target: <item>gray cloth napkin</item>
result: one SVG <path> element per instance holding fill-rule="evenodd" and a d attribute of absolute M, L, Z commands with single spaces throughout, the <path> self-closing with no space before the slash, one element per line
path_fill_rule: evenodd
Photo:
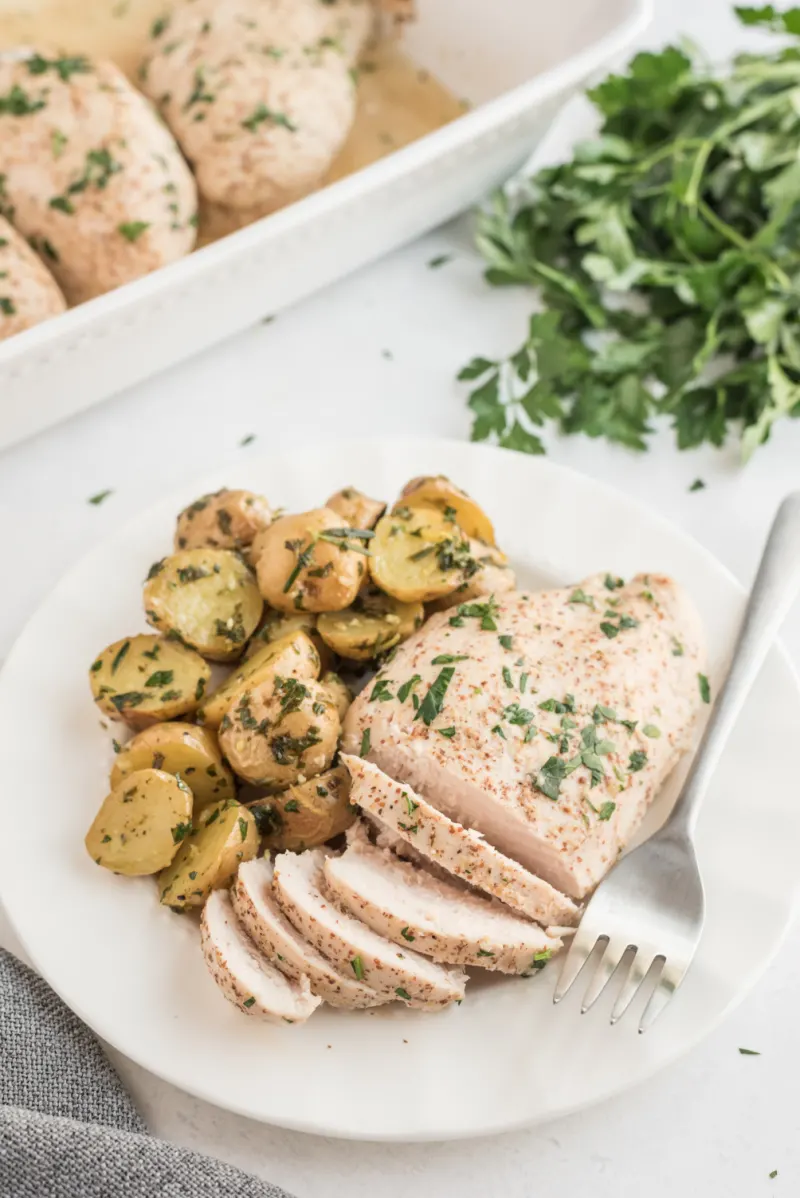
<path fill-rule="evenodd" d="M 290 1198 L 284 1191 L 223 1163 L 151 1137 L 96 1039 L 40 977 L 0 948 L 0 1198 L 224 1198 Z"/>

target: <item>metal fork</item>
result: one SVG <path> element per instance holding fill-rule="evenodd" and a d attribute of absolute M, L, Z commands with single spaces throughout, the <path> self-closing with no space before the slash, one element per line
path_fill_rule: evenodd
<path fill-rule="evenodd" d="M 705 915 L 704 892 L 693 841 L 697 816 L 724 747 L 773 640 L 800 587 L 800 491 L 785 498 L 774 520 L 747 605 L 728 675 L 718 697 L 684 785 L 669 819 L 657 833 L 619 862 L 595 892 L 584 913 L 563 966 L 553 998 L 557 1004 L 565 996 L 591 957 L 595 969 L 587 972 L 588 984 L 581 1011 L 589 1011 L 614 974 L 621 985 L 611 1016 L 612 1025 L 622 1017 L 648 976 L 655 985 L 640 1021 L 639 1033 L 649 1028 L 681 984 L 699 946 Z"/>

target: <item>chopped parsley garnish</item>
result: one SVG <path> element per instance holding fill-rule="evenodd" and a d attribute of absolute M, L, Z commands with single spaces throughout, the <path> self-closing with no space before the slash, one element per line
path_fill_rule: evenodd
<path fill-rule="evenodd" d="M 436 730 L 439 734 L 444 737 L 449 739 L 455 736 L 456 732 L 455 726 L 449 726 L 451 727 Z"/>
<path fill-rule="evenodd" d="M 742 1055 L 761 1055 L 760 1051 L 756 1050 L 752 1050 L 744 1047 L 739 1047 L 738 1051 Z"/>
<path fill-rule="evenodd" d="M 616 803 L 609 800 L 602 804 L 598 812 L 598 817 L 600 821 L 608 821 L 616 808 Z"/>
<path fill-rule="evenodd" d="M 698 682 L 701 698 L 705 704 L 709 704 L 711 700 L 711 696 L 710 685 L 708 677 L 702 673 L 698 673 Z"/>
<path fill-rule="evenodd" d="M 283 587 L 284 594 L 289 592 L 297 579 L 301 571 L 310 565 L 313 557 L 316 541 L 312 539 L 306 549 L 299 553 L 296 563 L 289 575 Z M 296 551 L 302 541 L 298 543 L 292 542 L 286 542 L 285 547 Z"/>
<path fill-rule="evenodd" d="M 117 226 L 119 232 L 128 242 L 132 243 L 136 242 L 139 238 L 150 226 L 150 222 L 138 221 L 124 222 Z"/>
<path fill-rule="evenodd" d="M 525 672 L 521 674 L 519 683 L 519 687 L 520 693 L 525 693 L 526 691 L 529 674 Z"/>
<path fill-rule="evenodd" d="M 693 482 L 688 488 L 689 492 L 696 492 L 705 488 L 706 486 L 705 482 L 700 478 L 696 478 Z"/>
<path fill-rule="evenodd" d="M 424 697 L 414 719 L 422 719 L 426 726 L 430 726 L 442 708 L 446 692 L 455 672 L 454 667 L 448 666 L 442 669 Z"/>
<path fill-rule="evenodd" d="M 296 813 L 300 811 L 300 802 L 296 799 L 291 799 L 284 804 L 284 812 L 291 813 Z"/>
<path fill-rule="evenodd" d="M 646 751 L 636 750 L 630 754 L 628 767 L 631 772 L 637 772 L 644 768 L 648 760 Z"/>
<path fill-rule="evenodd" d="M 401 935 L 406 941 L 410 942 L 414 942 L 415 938 L 414 934 L 409 930 L 411 929 L 407 926 L 401 929 Z"/>
<path fill-rule="evenodd" d="M 510 670 L 505 665 L 502 669 L 502 675 L 505 685 L 509 688 L 513 688 L 513 679 Z"/>
<path fill-rule="evenodd" d="M 513 646 L 513 640 L 512 636 L 505 634 L 498 636 L 498 641 L 503 648 L 507 650 L 512 650 Z"/>
<path fill-rule="evenodd" d="M 406 805 L 409 816 L 413 815 L 419 807 L 419 803 L 411 799 L 407 792 L 403 791 L 402 796 L 406 804 Z"/>
<path fill-rule="evenodd" d="M 623 579 L 619 577 L 614 577 L 607 573 L 604 579 L 604 585 L 607 590 L 612 591 L 623 588 L 625 584 Z"/>
<path fill-rule="evenodd" d="M 672 639 L 672 656 L 684 656 L 684 647 L 678 639 L 674 637 Z"/>
<path fill-rule="evenodd" d="M 443 665 L 455 663 L 469 659 L 469 655 L 461 655 L 441 654 L 431 660 L 431 664 L 436 665 Z"/>
<path fill-rule="evenodd" d="M 500 724 L 496 724 L 496 725 L 492 727 L 491 732 L 496 735 L 505 740 L 507 739 L 504 730 Z"/>
<path fill-rule="evenodd" d="M 26 60 L 25 64 L 30 74 L 35 75 L 45 74 L 49 70 L 53 70 L 63 82 L 68 82 L 72 74 L 81 73 L 89 73 L 92 69 L 89 60 L 83 56 L 65 57 L 53 59 L 47 59 L 36 53 Z"/>
<path fill-rule="evenodd" d="M 542 702 L 538 705 L 540 710 L 552 712 L 559 714 L 569 713 L 574 715 L 575 711 L 575 700 L 573 694 L 566 694 L 562 702 L 552 698 Z"/>
<path fill-rule="evenodd" d="M 241 841 L 244 842 L 247 836 L 248 826 L 246 820 L 243 818 L 239 818 L 237 822 L 240 832 Z"/>
<path fill-rule="evenodd" d="M 111 665 L 111 674 L 113 675 L 129 651 L 130 645 L 130 640 L 126 640 L 119 649 L 114 658 Z"/>
<path fill-rule="evenodd" d="M 493 958 L 495 955 L 493 951 L 485 950 L 479 948 L 476 955 L 481 958 Z"/>
<path fill-rule="evenodd" d="M 474 618 L 480 620 L 480 628 L 485 631 L 497 631 L 495 618 L 499 613 L 499 607 L 492 594 L 486 603 L 476 603 L 462 604 L 458 606 L 456 615 L 449 619 L 450 626 L 459 627 L 463 626 L 464 620 L 468 618 Z"/>
<path fill-rule="evenodd" d="M 592 596 L 588 595 L 580 588 L 576 588 L 570 596 L 567 602 L 570 604 L 582 604 L 594 609 L 595 607 L 595 602 Z"/>
<path fill-rule="evenodd" d="M 213 102 L 216 98 L 215 94 L 205 91 L 205 74 L 202 66 L 195 69 L 193 89 L 183 107 L 183 111 L 187 111 L 197 104 L 208 104 Z"/>
<path fill-rule="evenodd" d="M 174 670 L 161 670 L 153 673 L 146 681 L 144 685 L 147 687 L 162 687 L 169 686 L 172 682 L 174 678 Z"/>
<path fill-rule="evenodd" d="M 199 701 L 204 696 L 206 681 L 203 677 L 200 677 L 197 682 L 194 696 L 196 701 Z"/>
<path fill-rule="evenodd" d="M 642 733 L 646 736 L 652 739 L 657 739 L 661 737 L 661 730 L 656 726 L 652 724 L 645 724 L 642 728 Z"/>
<path fill-rule="evenodd" d="M 546 949 L 535 954 L 532 960 L 530 968 L 536 970 L 540 970 L 544 968 L 547 962 L 552 956 L 552 949 Z"/>
<path fill-rule="evenodd" d="M 90 496 L 87 502 L 94 506 L 98 506 L 104 502 L 107 498 L 113 494 L 113 489 L 107 489 Z"/>
<path fill-rule="evenodd" d="M 360 754 L 363 758 L 370 751 L 371 739 L 371 730 L 369 727 L 363 730 L 360 748 Z"/>
<path fill-rule="evenodd" d="M 370 695 L 370 702 L 375 701 L 382 702 L 392 700 L 394 697 L 389 689 L 390 680 L 381 680 L 376 682 Z"/>
<path fill-rule="evenodd" d="M 395 990 L 395 994 L 400 998 L 406 1001 L 411 1001 L 411 997 L 409 993 L 402 987 L 397 987 Z"/>
<path fill-rule="evenodd" d="M 147 696 L 141 692 L 126 692 L 111 696 L 111 701 L 116 710 L 121 713 L 124 708 L 130 708 L 138 706 L 146 700 Z"/>
<path fill-rule="evenodd" d="M 534 718 L 534 714 L 531 710 L 521 707 L 517 701 L 504 708 L 503 717 L 511 724 L 517 726 L 528 726 Z"/>
<path fill-rule="evenodd" d="M 405 702 L 409 695 L 422 680 L 420 675 L 415 674 L 398 688 L 397 697 L 400 702 Z"/>
<path fill-rule="evenodd" d="M 171 830 L 173 842 L 177 844 L 181 843 L 192 830 L 192 825 L 190 821 L 180 823 L 173 827 Z"/>
<path fill-rule="evenodd" d="M 44 99 L 32 99 L 18 84 L 14 84 L 6 95 L 0 95 L 0 115 L 22 116 L 32 114 L 44 108 L 46 104 Z"/>
<path fill-rule="evenodd" d="M 255 997 L 252 996 L 243 1001 L 243 1005 L 246 1009 L 252 1007 L 255 1003 Z"/>
<path fill-rule="evenodd" d="M 284 128 L 292 132 L 297 131 L 297 125 L 283 112 L 271 109 L 262 103 L 260 103 L 249 118 L 241 122 L 242 127 L 252 132 L 256 132 L 259 126 L 263 123 L 268 122 L 273 125 Z"/>
<path fill-rule="evenodd" d="M 450 262 L 453 256 L 452 254 L 441 254 L 430 259 L 427 263 L 428 269 L 437 269 Z"/>
<path fill-rule="evenodd" d="M 364 973 L 363 962 L 361 956 L 357 956 L 350 961 L 351 966 L 356 977 L 360 981 L 362 981 L 364 977 Z"/>
<path fill-rule="evenodd" d="M 535 788 L 553 801 L 558 801 L 561 784 L 567 775 L 567 764 L 561 757 L 551 756 L 543 764 L 534 781 Z"/>

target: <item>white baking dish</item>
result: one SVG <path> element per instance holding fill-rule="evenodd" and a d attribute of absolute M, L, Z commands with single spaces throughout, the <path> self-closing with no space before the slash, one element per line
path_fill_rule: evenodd
<path fill-rule="evenodd" d="M 594 73 L 624 51 L 651 18 L 651 0 L 501 0 L 419 0 L 419 19 L 403 32 L 403 50 L 420 66 L 438 77 L 455 95 L 468 98 L 473 108 L 459 119 L 346 178 L 151 275 L 83 305 L 0 344 L 0 448 L 16 442 L 240 330 L 411 239 L 466 208 L 519 167 L 539 141 L 560 105 Z"/>

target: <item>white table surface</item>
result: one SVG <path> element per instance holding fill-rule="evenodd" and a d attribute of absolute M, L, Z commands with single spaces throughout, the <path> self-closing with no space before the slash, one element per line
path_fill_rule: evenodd
<path fill-rule="evenodd" d="M 452 378 L 473 353 L 503 353 L 522 333 L 528 302 L 523 294 L 484 288 L 465 222 L 432 235 L 259 328 L 0 456 L 0 520 L 5 544 L 0 663 L 29 614 L 64 570 L 91 546 L 155 498 L 221 462 L 229 463 L 232 486 L 241 454 L 363 434 L 468 435 L 464 396 Z M 635 1194 L 672 1198 L 677 1192 L 733 1198 L 800 1193 L 800 1022 L 796 1016 L 800 985 L 800 936 L 795 928 L 778 960 L 758 987 L 695 1054 L 638 1089 L 604 1106 L 528 1132 L 466 1144 L 410 1146 L 360 1145 L 313 1138 L 258 1125 L 194 1100 L 115 1055 L 115 1061 L 154 1133 L 213 1154 L 279 1183 L 301 1198 L 431 1195 L 470 1198 L 546 1196 L 612 1198 Z M 584 438 L 558 442 L 551 446 L 552 458 L 611 483 L 660 510 L 708 546 L 743 582 L 750 579 L 773 511 L 784 492 L 800 484 L 800 422 L 782 425 L 775 440 L 741 471 L 735 449 L 677 454 L 666 431 L 648 455 L 636 456 Z M 717 58 L 742 42 L 723 0 L 660 0 L 660 13 L 646 40 L 653 47 L 686 31 Z M 800 664 L 800 609 L 788 621 L 784 639 L 795 664 Z M 109 486 L 115 492 L 102 506 L 89 506 L 86 497 Z M 430 272 L 425 263 L 440 252 L 455 255 L 448 265 Z M 0 912 L 0 943 L 21 950 Z M 700 476 L 708 489 L 689 494 L 688 485 Z M 238 445 L 250 433 L 258 437 L 250 449 Z M 739 1045 L 760 1051 L 761 1056 L 741 1056 Z"/>

